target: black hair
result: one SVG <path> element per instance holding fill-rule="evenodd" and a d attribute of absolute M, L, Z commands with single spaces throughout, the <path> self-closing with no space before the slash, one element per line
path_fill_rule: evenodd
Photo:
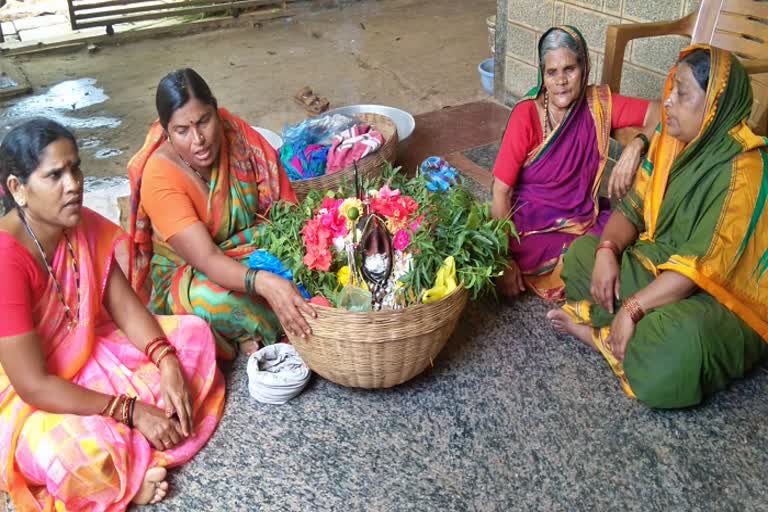
<path fill-rule="evenodd" d="M 696 81 L 703 91 L 706 92 L 708 86 L 711 64 L 710 54 L 708 50 L 700 48 L 685 56 L 680 62 L 685 63 L 691 68 Z"/>
<path fill-rule="evenodd" d="M 183 68 L 167 74 L 159 83 L 156 94 L 156 106 L 161 126 L 167 130 L 168 124 L 174 112 L 184 106 L 193 98 L 197 99 L 204 104 L 213 106 L 217 110 L 217 102 L 205 80 L 191 68 Z"/>
<path fill-rule="evenodd" d="M 0 179 L 3 195 L 3 201 L 6 208 L 15 207 L 15 202 L 7 187 L 7 179 L 12 175 L 17 177 L 22 183 L 26 183 L 31 175 L 39 165 L 41 156 L 47 146 L 60 139 L 67 139 L 77 148 L 76 139 L 72 132 L 60 124 L 47 118 L 34 118 L 12 129 L 5 137 L 0 145 Z"/>

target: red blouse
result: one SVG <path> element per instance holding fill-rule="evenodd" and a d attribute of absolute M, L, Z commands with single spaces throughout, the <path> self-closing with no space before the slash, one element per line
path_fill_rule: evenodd
<path fill-rule="evenodd" d="M 34 330 L 33 318 L 32 313 L 34 304 L 40 300 L 47 284 L 47 273 L 43 270 L 27 248 L 9 234 L 5 232 L 0 232 L 0 281 L 3 287 L 0 297 L 0 309 L 3 313 L 0 317 L 0 338 L 21 335 Z"/>
<path fill-rule="evenodd" d="M 530 153 L 543 142 L 543 132 L 534 100 L 527 100 L 516 106 L 512 112 L 493 169 L 493 175 L 511 188 L 515 186 L 522 166 Z M 622 96 L 618 94 L 611 94 L 611 128 L 616 129 L 633 126 L 642 126 L 650 101 L 644 99 Z"/>

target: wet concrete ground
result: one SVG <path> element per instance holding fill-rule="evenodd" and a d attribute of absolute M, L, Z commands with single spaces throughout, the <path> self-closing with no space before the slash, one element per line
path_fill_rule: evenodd
<path fill-rule="evenodd" d="M 305 5 L 293 19 L 266 23 L 260 28 L 231 29 L 195 35 L 145 41 L 101 49 L 98 53 L 45 54 L 14 58 L 33 85 L 35 95 L 0 104 L 0 137 L 24 119 L 38 114 L 53 117 L 72 127 L 80 140 L 85 172 L 94 177 L 124 175 L 128 159 L 140 148 L 148 127 L 155 117 L 154 94 L 158 81 L 169 71 L 186 66 L 193 67 L 208 80 L 221 105 L 253 123 L 279 132 L 285 124 L 299 122 L 306 114 L 292 100 L 293 93 L 306 84 L 330 100 L 332 106 L 360 103 L 375 103 L 395 106 L 416 114 L 488 97 L 481 89 L 476 65 L 489 55 L 485 18 L 496 10 L 492 0 L 440 0 L 429 2 L 414 0 L 364 1 L 340 8 L 311 10 Z"/>

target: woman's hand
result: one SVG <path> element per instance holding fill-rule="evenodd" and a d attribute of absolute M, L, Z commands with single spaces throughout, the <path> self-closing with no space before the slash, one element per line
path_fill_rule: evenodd
<path fill-rule="evenodd" d="M 161 409 L 138 400 L 135 405 L 134 414 L 134 425 L 149 442 L 158 450 L 162 451 L 170 449 L 179 444 L 183 438 L 181 427 L 176 420 L 168 417 Z"/>
<path fill-rule="evenodd" d="M 600 305 L 611 313 L 614 313 L 614 300 L 618 299 L 620 287 L 618 260 L 613 251 L 606 249 L 597 250 L 595 257 L 595 263 L 592 276 L 591 287 L 591 294 L 596 303 Z"/>
<path fill-rule="evenodd" d="M 627 347 L 630 340 L 635 333 L 636 325 L 632 320 L 626 308 L 620 308 L 611 325 L 610 333 L 606 341 L 613 354 L 619 361 L 623 361 L 625 356 Z"/>
<path fill-rule="evenodd" d="M 177 416 L 179 425 L 182 433 L 184 437 L 188 437 L 193 434 L 193 410 L 190 392 L 179 361 L 175 354 L 172 354 L 164 357 L 160 363 L 161 383 L 161 391 L 165 405 L 165 413 L 167 418 L 172 418 L 174 414 Z"/>
<path fill-rule="evenodd" d="M 293 282 L 266 271 L 260 271 L 256 277 L 255 284 L 255 292 L 265 298 L 277 316 L 286 333 L 293 336 L 300 335 L 303 339 L 311 334 L 311 329 L 304 316 L 316 317 L 315 311 L 310 307 L 302 296 Z"/>
<path fill-rule="evenodd" d="M 611 198 L 621 198 L 630 190 L 638 167 L 640 163 L 644 142 L 638 138 L 634 138 L 630 143 L 626 145 L 618 161 L 614 167 L 611 173 L 608 185 L 608 196 Z"/>
<path fill-rule="evenodd" d="M 500 292 L 507 297 L 515 297 L 525 291 L 525 287 L 521 271 L 518 265 L 514 260 L 510 259 L 508 262 L 508 266 L 504 271 L 502 275 L 498 280 L 497 285 Z"/>

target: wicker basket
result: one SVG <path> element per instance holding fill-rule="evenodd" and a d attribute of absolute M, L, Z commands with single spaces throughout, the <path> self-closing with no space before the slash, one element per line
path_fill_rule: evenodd
<path fill-rule="evenodd" d="M 429 304 L 419 304 L 399 310 L 387 310 L 375 312 L 352 312 L 341 309 L 314 306 L 319 318 L 308 320 L 313 332 L 309 338 L 303 339 L 297 336 L 289 336 L 290 340 L 309 367 L 324 378 L 344 386 L 366 388 L 388 388 L 405 382 L 419 374 L 429 365 L 443 348 L 454 330 L 467 301 L 468 293 L 463 287 L 437 302 Z"/>
<path fill-rule="evenodd" d="M 390 118 L 381 114 L 367 113 L 354 116 L 376 129 L 383 136 L 384 142 L 378 150 L 357 162 L 358 173 L 363 179 L 379 175 L 385 162 L 394 163 L 396 157 L 398 140 L 396 126 Z M 303 200 L 310 191 L 316 189 L 323 192 L 338 188 L 345 180 L 353 184 L 354 164 L 335 173 L 291 182 L 292 187 L 299 201 Z"/>

